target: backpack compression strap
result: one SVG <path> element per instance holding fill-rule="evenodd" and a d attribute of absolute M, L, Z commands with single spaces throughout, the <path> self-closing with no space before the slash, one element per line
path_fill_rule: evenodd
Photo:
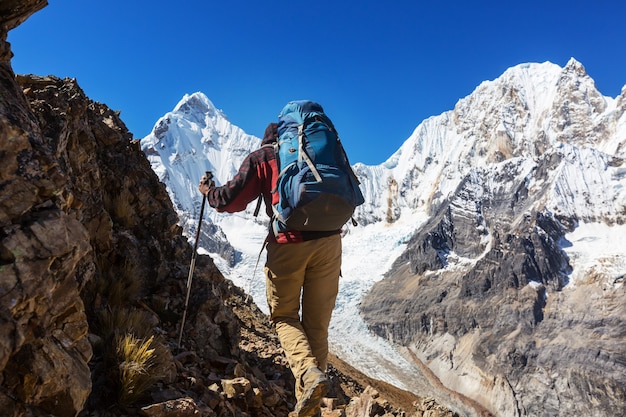
<path fill-rule="evenodd" d="M 299 147 L 298 151 L 298 155 L 299 163 L 303 158 L 311 170 L 317 181 L 318 182 L 322 182 L 322 179 L 314 164 L 306 152 L 303 146 L 304 138 L 305 137 L 304 132 L 304 123 L 298 126 L 298 143 Z"/>

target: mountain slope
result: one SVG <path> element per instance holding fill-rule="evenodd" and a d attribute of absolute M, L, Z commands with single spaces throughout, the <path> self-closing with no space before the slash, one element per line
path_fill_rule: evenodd
<path fill-rule="evenodd" d="M 622 346 L 624 310 L 623 276 L 626 268 L 623 253 L 626 219 L 624 93 L 615 100 L 600 96 L 581 64 L 572 59 L 563 70 L 551 64 L 530 64 L 512 68 L 495 81 L 483 83 L 473 94 L 459 102 L 454 111 L 422 123 L 396 156 L 410 155 L 403 165 L 413 169 L 394 171 L 407 196 L 396 205 L 425 210 L 429 215 L 412 236 L 403 254 L 397 259 L 384 280 L 376 284 L 363 300 L 362 311 L 371 330 L 409 348 L 449 386 L 482 403 L 495 413 L 507 416 L 546 415 L 615 415 L 615 410 L 624 410 L 624 362 L 626 351 Z M 615 247 L 586 254 L 585 264 L 580 263 L 582 240 L 591 239 L 599 242 L 616 237 Z M 434 158 L 426 167 L 425 151 Z M 424 202 L 410 196 L 429 195 Z"/>

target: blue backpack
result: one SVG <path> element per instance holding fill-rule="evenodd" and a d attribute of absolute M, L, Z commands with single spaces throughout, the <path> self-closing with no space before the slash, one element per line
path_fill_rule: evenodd
<path fill-rule="evenodd" d="M 331 231 L 341 229 L 352 216 L 356 207 L 364 203 L 364 198 L 359 187 L 359 182 L 350 165 L 347 156 L 332 122 L 325 114 L 321 105 L 311 101 L 302 100 L 289 102 L 279 114 L 277 149 L 277 159 L 279 171 L 275 192 L 279 193 L 279 201 L 273 208 L 273 228 L 275 233 L 288 230 L 307 231 Z"/>

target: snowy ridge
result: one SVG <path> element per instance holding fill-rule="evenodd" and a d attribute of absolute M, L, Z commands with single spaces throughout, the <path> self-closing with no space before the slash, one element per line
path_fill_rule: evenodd
<path fill-rule="evenodd" d="M 344 239 L 343 275 L 329 336 L 333 351 L 369 375 L 408 389 L 418 389 L 414 369 L 388 342 L 370 334 L 359 313 L 359 298 L 382 278 L 396 258 L 402 253 L 410 236 L 441 205 L 448 201 L 465 178 L 482 172 L 485 191 L 510 186 L 502 182 L 501 173 L 509 169 L 532 190 L 540 190 L 541 199 L 533 202 L 535 209 L 547 209 L 556 215 L 579 219 L 582 238 L 576 229 L 568 238 L 574 278 L 589 269 L 606 267 L 607 275 L 616 274 L 620 267 L 606 262 L 605 257 L 587 244 L 590 240 L 605 241 L 609 235 L 618 249 L 626 244 L 626 127 L 626 87 L 616 99 L 601 95 L 580 63 L 573 59 L 563 68 L 549 62 L 522 64 L 509 69 L 496 80 L 482 82 L 472 94 L 458 101 L 454 109 L 423 121 L 397 151 L 380 165 L 371 166 L 358 163 L 353 166 L 360 180 L 366 203 L 357 209 L 358 227 L 347 227 Z M 214 171 L 218 185 L 232 177 L 245 156 L 260 145 L 260 140 L 231 125 L 221 111 L 217 110 L 203 93 L 184 96 L 173 111 L 157 121 L 152 133 L 142 140 L 142 146 L 159 178 L 166 184 L 181 219 L 189 223 L 186 230 L 191 231 L 197 221 L 200 201 L 196 183 L 206 169 Z M 220 215 L 208 209 L 208 220 L 221 228 L 230 243 L 242 253 L 241 261 L 233 266 L 213 252 L 213 257 L 225 276 L 247 291 L 263 311 L 267 310 L 263 273 L 264 253 L 259 256 L 266 231 L 264 215 L 254 220 L 250 206 L 245 213 Z"/>

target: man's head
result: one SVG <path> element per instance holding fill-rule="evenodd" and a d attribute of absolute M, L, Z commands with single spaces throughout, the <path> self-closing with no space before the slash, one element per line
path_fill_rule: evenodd
<path fill-rule="evenodd" d="M 278 136 L 277 129 L 277 123 L 270 123 L 266 128 L 264 134 L 262 142 L 262 144 L 272 143 L 277 141 Z"/>

